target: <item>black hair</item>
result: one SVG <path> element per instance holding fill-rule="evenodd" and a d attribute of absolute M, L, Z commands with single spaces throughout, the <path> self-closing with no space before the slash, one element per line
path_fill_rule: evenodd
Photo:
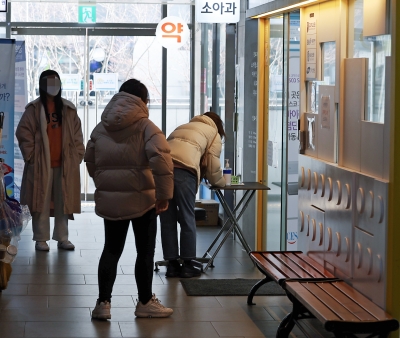
<path fill-rule="evenodd" d="M 203 114 L 204 115 L 212 119 L 213 121 L 216 125 L 221 138 L 221 139 L 226 138 L 226 135 L 224 129 L 224 124 L 219 115 L 213 112 L 210 111 Z"/>
<path fill-rule="evenodd" d="M 138 80 L 134 79 L 129 79 L 121 85 L 119 92 L 125 92 L 136 96 L 140 98 L 145 104 L 149 103 L 149 94 L 148 90 L 145 85 Z"/>
<path fill-rule="evenodd" d="M 50 69 L 42 72 L 39 79 L 39 88 L 40 100 L 44 108 L 46 114 L 46 118 L 50 119 L 49 118 L 49 113 L 47 107 L 47 95 L 46 90 L 42 89 L 43 81 L 46 81 L 45 77 L 51 76 L 55 76 L 61 81 L 59 74 L 55 71 Z M 63 103 L 61 96 L 62 89 L 60 87 L 60 90 L 54 98 L 56 113 L 60 124 L 62 123 L 62 119 Z"/>

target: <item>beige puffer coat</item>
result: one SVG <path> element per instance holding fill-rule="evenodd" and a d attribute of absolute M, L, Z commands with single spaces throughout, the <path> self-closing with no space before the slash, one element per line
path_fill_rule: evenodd
<path fill-rule="evenodd" d="M 96 187 L 95 196 L 96 205 L 95 210 L 97 215 L 106 219 L 113 220 L 133 219 L 141 216 L 154 207 L 156 200 L 170 200 L 173 195 L 173 165 L 168 144 L 163 133 L 153 122 L 148 119 L 148 107 L 139 97 L 123 92 L 115 94 L 107 105 L 101 117 L 101 122 L 95 127 L 88 142 L 85 156 L 85 160 L 89 174 L 93 178 Z"/>
<path fill-rule="evenodd" d="M 193 169 L 197 172 L 198 186 L 200 182 L 200 159 L 209 145 L 208 155 L 206 177 L 210 184 L 219 187 L 225 186 L 225 181 L 221 167 L 220 159 L 220 155 L 222 147 L 222 142 L 217 127 L 212 119 L 204 115 L 198 115 L 191 119 L 190 122 L 178 127 L 172 132 L 168 138 L 168 142 L 170 146 L 173 161 L 187 168 Z"/>
<path fill-rule="evenodd" d="M 21 204 L 28 205 L 30 212 L 42 212 L 48 184 L 50 184 L 50 152 L 49 141 L 47 135 L 47 122 L 44 109 L 39 98 L 27 104 L 16 130 L 16 136 L 18 140 L 20 149 L 25 163 L 21 188 Z M 70 215 L 81 212 L 81 204 L 80 165 L 85 151 L 81 126 L 81 122 L 77 114 L 76 108 L 70 101 L 63 99 L 64 108 L 62 114 L 62 190 L 64 202 L 64 213 Z"/>

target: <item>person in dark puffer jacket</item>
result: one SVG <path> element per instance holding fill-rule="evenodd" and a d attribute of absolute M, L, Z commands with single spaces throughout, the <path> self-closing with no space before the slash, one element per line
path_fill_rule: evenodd
<path fill-rule="evenodd" d="M 172 314 L 173 310 L 162 305 L 152 292 L 153 266 L 157 227 L 157 215 L 168 209 L 168 201 L 173 195 L 173 166 L 169 146 L 163 133 L 148 117 L 148 91 L 144 84 L 135 79 L 130 79 L 121 86 L 120 90 L 108 103 L 102 115 L 100 123 L 94 128 L 84 157 L 89 174 L 93 178 L 96 187 L 95 196 L 95 213 L 104 219 L 105 243 L 98 270 L 99 296 L 95 308 L 92 312 L 92 319 L 111 319 L 111 295 L 116 276 L 118 262 L 124 247 L 128 229 L 131 222 L 134 231 L 137 254 L 135 269 L 135 275 L 138 291 L 138 299 L 135 315 L 139 317 L 166 317 Z"/>

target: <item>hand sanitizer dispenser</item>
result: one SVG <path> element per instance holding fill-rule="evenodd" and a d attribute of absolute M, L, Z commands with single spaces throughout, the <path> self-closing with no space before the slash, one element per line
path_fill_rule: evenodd
<path fill-rule="evenodd" d="M 225 168 L 223 170 L 223 175 L 225 179 L 226 185 L 226 186 L 230 186 L 231 184 L 232 167 L 231 169 L 229 166 L 229 159 L 225 159 Z"/>

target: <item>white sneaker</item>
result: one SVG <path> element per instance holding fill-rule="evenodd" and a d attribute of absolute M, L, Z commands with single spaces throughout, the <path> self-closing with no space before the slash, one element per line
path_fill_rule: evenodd
<path fill-rule="evenodd" d="M 57 247 L 66 250 L 74 250 L 75 248 L 75 246 L 69 241 L 65 241 L 63 242 L 58 242 Z"/>
<path fill-rule="evenodd" d="M 36 250 L 41 251 L 49 251 L 49 247 L 46 241 L 36 241 L 35 248 Z"/>
<path fill-rule="evenodd" d="M 173 314 L 173 309 L 163 306 L 160 301 L 156 298 L 155 294 L 153 294 L 152 297 L 147 304 L 144 305 L 142 302 L 138 302 L 136 307 L 135 316 L 141 318 L 149 317 L 150 319 L 151 317 L 158 318 L 167 317 Z"/>
<path fill-rule="evenodd" d="M 99 305 L 96 301 L 96 305 L 92 312 L 92 319 L 99 319 L 104 320 L 111 319 L 111 312 L 110 314 L 111 307 L 111 303 L 107 301 L 103 302 L 100 302 Z"/>

